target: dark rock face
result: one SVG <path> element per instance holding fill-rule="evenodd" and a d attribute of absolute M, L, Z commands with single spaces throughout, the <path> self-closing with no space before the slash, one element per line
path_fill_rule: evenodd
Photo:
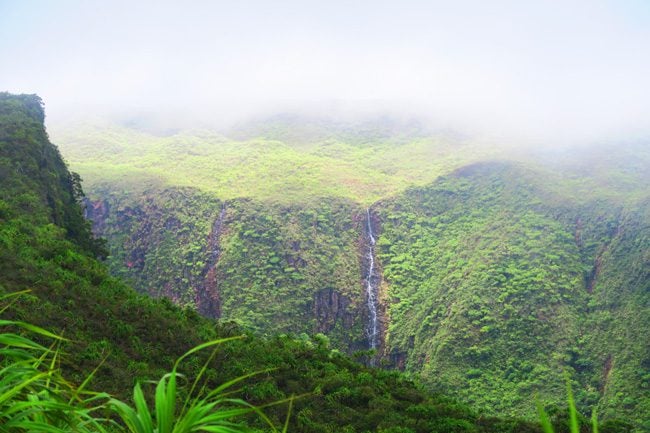
<path fill-rule="evenodd" d="M 603 264 L 603 258 L 609 251 L 613 242 L 621 235 L 622 228 L 621 228 L 620 223 L 611 228 L 608 234 L 609 238 L 610 238 L 608 242 L 602 245 L 596 257 L 591 271 L 585 278 L 585 284 L 587 292 L 591 294 L 593 293 L 602 270 Z"/>
<path fill-rule="evenodd" d="M 106 221 L 110 211 L 110 207 L 107 201 L 101 200 L 92 201 L 88 199 L 84 199 L 83 206 L 84 204 L 84 217 L 92 223 L 93 232 L 96 236 L 104 232 L 106 228 Z"/>
<path fill-rule="evenodd" d="M 207 317 L 214 318 L 219 318 L 221 315 L 221 302 L 218 284 L 217 271 L 216 267 L 221 254 L 220 241 L 226 215 L 226 206 L 224 202 L 218 218 L 214 221 L 208 240 L 207 250 L 209 258 L 202 273 L 200 284 L 196 291 L 196 307 L 199 313 Z"/>
<path fill-rule="evenodd" d="M 385 357 L 384 362 L 387 367 L 398 369 L 402 371 L 406 370 L 406 364 L 408 357 L 408 353 L 404 352 L 397 351 L 393 351 Z"/>
<path fill-rule="evenodd" d="M 576 244 L 579 248 L 582 248 L 583 246 L 582 231 L 583 233 L 583 222 L 581 218 L 577 217 L 575 222 L 575 226 L 574 237 Z"/>
<path fill-rule="evenodd" d="M 221 302 L 217 278 L 216 266 L 212 266 L 208 271 L 204 278 L 202 288 L 196 292 L 196 303 L 197 311 L 204 316 L 212 318 L 219 318 L 221 315 Z"/>
<path fill-rule="evenodd" d="M 318 291 L 314 297 L 314 312 L 317 322 L 316 332 L 326 333 L 333 329 L 339 320 L 345 328 L 350 328 L 353 324 L 353 318 L 351 314 L 348 310 L 351 301 L 346 297 L 340 294 L 334 289 L 329 288 Z"/>
<path fill-rule="evenodd" d="M 147 214 L 142 210 L 138 208 L 128 208 L 123 211 L 118 213 L 118 221 L 121 221 L 126 227 L 126 221 L 133 218 L 137 221 L 145 221 L 140 225 L 135 233 L 131 238 L 129 244 L 128 253 L 125 265 L 130 269 L 134 269 L 140 272 L 144 270 L 147 252 L 150 248 L 149 241 L 152 237 L 153 228 L 153 224 L 151 220 L 146 218 Z"/>

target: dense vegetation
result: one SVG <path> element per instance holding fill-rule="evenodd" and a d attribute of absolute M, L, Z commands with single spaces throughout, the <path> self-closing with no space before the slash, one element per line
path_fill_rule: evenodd
<path fill-rule="evenodd" d="M 0 94 L 0 154 L 3 164 L 0 204 L 0 292 L 2 319 L 1 386 L 5 386 L 0 404 L 4 431 L 23 432 L 37 427 L 28 420 L 38 420 L 40 430 L 67 431 L 74 422 L 84 422 L 86 430 L 94 431 L 88 416 L 101 422 L 101 414 L 94 415 L 88 410 L 104 401 L 108 407 L 117 407 L 103 394 L 87 394 L 87 389 L 102 390 L 128 402 L 141 399 L 131 392 L 135 380 L 159 379 L 185 351 L 206 340 L 245 334 L 245 338 L 222 344 L 211 359 L 203 351 L 182 361 L 178 369 L 191 381 L 207 360 L 209 367 L 203 374 L 209 387 L 254 372 L 262 372 L 241 382 L 231 397 L 240 397 L 259 406 L 297 395 L 290 421 L 290 432 L 477 432 L 538 431 L 534 424 L 486 418 L 447 398 L 427 392 L 399 373 L 370 369 L 329 348 L 327 336 L 299 337 L 284 335 L 262 338 L 244 332 L 235 323 L 216 323 L 203 318 L 190 309 L 181 309 L 168 301 L 141 296 L 113 277 L 93 256 L 103 254 L 100 244 L 91 238 L 77 202 L 82 196 L 56 149 L 49 142 L 43 128 L 41 103 L 37 97 Z M 272 421 L 280 426 L 287 413 L 286 404 L 264 409 Z M 255 416 L 245 421 L 253 428 L 265 427 Z M 55 338 L 34 324 L 64 335 L 65 339 Z M 46 348 L 56 341 L 56 355 Z M 179 399 L 188 393 L 187 387 L 181 387 Z M 7 296 L 26 289 L 30 291 L 19 296 Z M 71 402 L 76 410 L 64 412 Z M 154 391 L 143 384 L 146 395 Z M 110 429 L 120 430 L 119 423 Z M 78 391 L 82 383 L 86 391 Z"/>
<path fill-rule="evenodd" d="M 648 281 L 648 247 L 650 243 L 647 202 L 635 205 L 633 211 L 604 200 L 577 205 L 545 191 L 527 169 L 507 164 L 487 163 L 468 167 L 427 187 L 410 190 L 405 195 L 377 206 L 376 210 L 384 222 L 378 244 L 388 290 L 390 323 L 386 349 L 409 370 L 421 372 L 422 378 L 439 390 L 446 390 L 484 411 L 521 415 L 530 412 L 529 397 L 535 392 L 544 402 L 560 401 L 563 397 L 560 371 L 568 372 L 576 383 L 578 405 L 584 409 L 597 406 L 601 415 L 623 414 L 642 423 L 647 418 L 650 393 L 647 370 L 650 353 L 644 333 L 650 327 Z"/>
<path fill-rule="evenodd" d="M 293 206 L 244 200 L 219 201 L 209 194 L 186 188 L 182 189 L 147 190 L 144 194 L 117 194 L 107 189 L 99 189 L 103 199 L 90 205 L 89 216 L 99 222 L 98 228 L 114 247 L 109 263 L 112 274 L 128 279 L 141 290 L 154 296 L 167 296 L 180 305 L 197 307 L 206 315 L 239 320 L 248 328 L 273 334 L 280 332 L 326 332 L 338 347 L 364 348 L 363 328 L 365 308 L 358 296 L 360 268 L 355 252 L 361 223 L 352 217 L 357 207 L 345 200 L 331 200 L 325 203 L 305 203 Z M 206 305 L 196 292 L 207 288 L 213 282 L 219 297 L 218 305 Z M 220 229 L 220 236 L 212 235 L 216 223 Z"/>
<path fill-rule="evenodd" d="M 168 296 L 184 307 L 195 305 L 202 314 L 235 320 L 259 334 L 281 332 L 326 333 L 334 347 L 347 351 L 366 347 L 365 248 L 365 210 L 368 205 L 378 238 L 377 264 L 383 272 L 380 312 L 385 344 L 379 349 L 383 365 L 418 373 L 432 390 L 448 392 L 486 413 L 533 417 L 536 410 L 529 400 L 536 392 L 546 405 L 560 407 L 564 402 L 562 371 L 569 371 L 581 411 L 596 407 L 605 418 L 624 416 L 641 426 L 650 416 L 648 345 L 642 331 L 649 328 L 648 219 L 649 149 L 644 142 L 603 144 L 589 147 L 521 149 L 445 134 L 433 134 L 416 123 L 393 122 L 389 119 L 354 124 L 285 116 L 240 126 L 224 136 L 206 132 L 183 132 L 161 135 L 115 126 L 60 128 L 56 134 L 73 166 L 89 180 L 95 229 L 109 240 L 111 273 L 128 277 L 139 291 Z"/>
<path fill-rule="evenodd" d="M 308 198 L 311 186 L 281 197 L 254 189 L 253 199 L 235 199 L 237 191 L 221 196 L 199 184 L 190 189 L 177 179 L 138 183 L 156 177 L 150 166 L 139 164 L 138 178 L 124 178 L 131 169 L 100 160 L 106 172 L 93 171 L 93 200 L 86 209 L 109 239 L 111 273 L 133 282 L 143 292 L 168 297 L 183 307 L 196 305 L 205 315 L 236 319 L 256 335 L 223 320 L 217 325 L 186 309 L 135 294 L 93 258 L 105 254 L 102 243 L 92 238 L 77 203 L 83 199 L 79 176 L 70 174 L 42 128 L 43 112 L 38 97 L 1 94 L 0 107 L 0 149 L 2 185 L 0 200 L 0 292 L 31 289 L 2 314 L 5 318 L 25 320 L 64 334 L 70 340 L 61 343 L 63 373 L 76 384 L 101 364 L 89 386 L 128 400 L 135 379 L 158 379 L 182 353 L 202 341 L 244 333 L 248 337 L 219 348 L 206 377 L 212 385 L 254 371 L 274 369 L 243 382 L 236 395 L 260 406 L 296 394 L 310 394 L 297 400 L 291 418 L 291 431 L 478 431 L 537 431 L 531 423 L 486 418 L 436 392 L 452 393 L 485 414 L 529 416 L 536 411 L 530 397 L 536 392 L 561 425 L 564 390 L 561 370 L 569 371 L 581 410 L 596 406 L 606 420 L 600 431 L 627 431 L 626 424 L 611 420 L 623 415 L 640 429 L 647 429 L 650 356 L 644 332 L 648 327 L 648 203 L 639 182 L 644 172 L 624 158 L 625 172 L 614 162 L 600 171 L 607 180 L 601 189 L 583 194 L 604 179 L 600 177 L 542 176 L 538 171 L 510 164 L 485 164 L 468 167 L 430 185 L 411 189 L 371 206 L 378 236 L 378 258 L 385 276 L 382 291 L 387 329 L 383 363 L 421 373 L 428 388 L 417 386 L 398 373 L 367 369 L 328 347 L 352 350 L 364 347 L 365 300 L 363 296 L 365 207 L 348 199 L 374 200 L 375 188 L 340 191 L 327 198 L 327 188 Z M 410 146 L 413 131 L 397 140 L 382 133 L 364 143 L 363 135 L 346 132 L 337 137 L 366 156 L 376 139 L 392 159 Z M 301 154 L 318 152 L 332 143 L 312 144 L 281 134 Z M 199 373 L 205 354 L 184 361 L 182 369 L 190 378 Z M 279 425 L 286 415 L 287 405 L 266 409 Z M 271 335 L 278 331 L 324 333 L 314 336 Z M 278 187 L 288 180 L 274 172 Z M 406 186 L 407 181 L 392 186 L 394 193 Z"/>

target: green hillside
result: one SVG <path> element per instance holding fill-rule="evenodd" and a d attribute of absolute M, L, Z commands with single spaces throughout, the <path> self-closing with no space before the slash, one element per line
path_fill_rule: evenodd
<path fill-rule="evenodd" d="M 225 200 L 243 197 L 289 203 L 320 197 L 340 197 L 368 204 L 403 190 L 410 185 L 430 182 L 440 175 L 489 153 L 496 154 L 494 149 L 488 151 L 474 143 L 452 138 L 437 138 L 425 135 L 417 129 L 395 135 L 388 132 L 378 134 L 350 133 L 354 126 L 321 125 L 317 133 L 298 128 L 302 119 L 291 119 L 262 127 L 243 126 L 231 134 L 239 139 L 229 138 L 210 131 L 190 131 L 161 136 L 115 125 L 85 124 L 54 128 L 55 141 L 61 146 L 70 165 L 82 174 L 85 184 L 90 191 L 107 184 L 126 191 L 139 190 L 149 187 L 192 187 L 204 192 L 210 192 Z M 339 128 L 326 134 L 328 128 Z M 373 122 L 367 128 L 377 127 Z"/>
<path fill-rule="evenodd" d="M 142 293 L 169 297 L 182 306 L 196 307 L 203 315 L 235 320 L 259 335 L 283 332 L 326 333 L 334 347 L 350 352 L 368 347 L 366 278 L 368 271 L 367 207 L 377 239 L 374 258 L 381 282 L 378 307 L 381 336 L 376 363 L 417 374 L 430 390 L 447 392 L 487 414 L 534 417 L 533 395 L 538 395 L 548 407 L 564 405 L 563 371 L 570 373 L 580 408 L 587 413 L 594 406 L 607 418 L 625 417 L 646 429 L 649 416 L 648 347 L 644 332 L 648 327 L 648 194 L 650 155 L 646 143 L 606 143 L 589 147 L 524 149 L 431 132 L 411 124 L 391 123 L 386 119 L 357 124 L 284 117 L 238 127 L 225 136 L 207 132 L 179 132 L 165 137 L 116 126 L 59 129 L 55 135 L 70 163 L 89 183 L 89 215 L 97 232 L 108 238 L 110 273 L 126 278 Z"/>
<path fill-rule="evenodd" d="M 416 122 L 400 122 L 385 118 L 348 122 L 293 116 L 280 116 L 237 126 L 224 135 L 208 130 L 178 131 L 164 135 L 104 122 L 52 125 L 51 133 L 73 169 L 81 174 L 88 192 L 104 187 L 120 192 L 142 191 L 148 188 L 189 187 L 215 195 L 223 200 L 246 198 L 291 204 L 326 197 L 341 197 L 367 206 L 381 199 L 398 194 L 415 185 L 423 186 L 465 165 L 486 160 L 506 160 L 530 163 L 543 170 L 550 186 L 561 189 L 563 194 L 578 198 L 606 195 L 619 198 L 644 194 L 650 178 L 647 168 L 650 152 L 646 142 L 602 143 L 590 146 L 550 146 L 514 143 L 428 130 Z"/>
<path fill-rule="evenodd" d="M 327 201 L 323 204 L 307 203 L 293 206 L 258 202 L 245 199 L 222 202 L 212 195 L 187 188 L 179 189 L 149 190 L 141 194 L 118 194 L 108 189 L 99 190 L 104 199 L 89 206 L 89 217 L 102 223 L 97 227 L 113 247 L 108 262 L 112 273 L 132 282 L 138 289 L 153 296 L 166 296 L 183 306 L 197 307 L 206 316 L 237 320 L 250 329 L 271 334 L 282 332 L 326 332 L 339 348 L 365 349 L 363 333 L 365 306 L 358 296 L 360 266 L 357 256 L 358 233 L 363 224 L 352 216 L 358 210 L 354 203 L 339 199 Z M 219 236 L 213 236 L 215 223 L 222 227 Z"/>
<path fill-rule="evenodd" d="M 159 378 L 172 367 L 173 361 L 190 348 L 208 339 L 244 334 L 246 338 L 223 345 L 215 354 L 205 375 L 208 387 L 256 371 L 265 372 L 243 381 L 231 397 L 241 397 L 254 404 L 263 405 L 297 395 L 290 418 L 289 432 L 487 432 L 539 432 L 538 427 L 528 422 L 480 416 L 469 408 L 437 393 L 430 393 L 400 373 L 368 368 L 331 349 L 327 337 L 281 335 L 262 338 L 246 332 L 232 322 L 214 322 L 201 317 L 190 309 L 181 309 L 166 300 L 157 300 L 137 294 L 121 281 L 109 275 L 105 266 L 93 257 L 104 253 L 100 242 L 92 238 L 77 201 L 83 196 L 77 178 L 68 171 L 56 148 L 49 142 L 42 123 L 43 113 L 40 99 L 33 95 L 10 95 L 3 92 L 0 96 L 0 159 L 2 163 L 0 197 L 0 306 L 3 320 L 22 320 L 65 335 L 57 350 L 61 358 L 50 367 L 62 371 L 73 391 L 93 370 L 98 369 L 88 386 L 96 390 L 105 391 L 128 401 L 135 380 L 141 380 L 148 395 L 154 390 L 144 380 Z M 28 386 L 17 393 L 3 388 L 0 419 L 10 420 L 21 404 L 30 404 L 54 392 L 54 382 L 44 381 L 39 395 Z M 3 356 L 0 363 L 3 372 L 26 371 L 10 361 L 23 352 L 13 350 L 12 333 L 18 330 L 4 321 L 2 325 Z M 185 360 L 181 365 L 181 371 L 191 382 L 209 356 L 206 352 Z M 280 426 L 287 413 L 287 405 L 280 405 L 264 409 L 271 420 Z M 241 420 L 256 432 L 264 428 L 255 417 Z M 0 426 L 3 431 L 18 432 L 34 431 L 11 425 Z M 24 331 L 23 335 L 50 344 L 46 337 Z M 106 424 L 109 432 L 125 431 L 119 424 Z M 604 423 L 603 432 L 619 431 L 614 424 Z M 7 294 L 29 290 L 19 298 L 5 298 Z M 2 387 L 8 383 L 8 377 L 3 376 Z M 333 216 L 342 210 L 332 207 Z M 59 403 L 57 411 L 68 406 Z M 189 391 L 181 387 L 181 395 Z"/>
<path fill-rule="evenodd" d="M 562 398 L 560 371 L 568 371 L 580 386 L 576 396 L 583 407 L 598 406 L 602 414 L 623 413 L 640 421 L 647 419 L 649 395 L 647 369 L 650 353 L 644 333 L 650 325 L 648 207 L 648 201 L 630 209 L 605 200 L 578 204 L 545 192 L 525 168 L 504 164 L 488 163 L 467 167 L 427 187 L 410 190 L 403 196 L 376 206 L 383 223 L 379 243 L 389 305 L 387 351 L 408 370 L 421 372 L 422 378 L 436 389 L 449 391 L 482 410 L 521 415 L 530 412 L 529 398 L 533 392 L 554 402 Z M 610 389 L 627 390 L 617 395 Z"/>

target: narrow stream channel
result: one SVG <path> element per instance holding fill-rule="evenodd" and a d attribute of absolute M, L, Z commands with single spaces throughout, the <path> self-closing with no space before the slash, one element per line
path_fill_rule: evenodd
<path fill-rule="evenodd" d="M 373 233 L 370 212 L 367 208 L 367 228 L 368 244 L 367 249 L 368 271 L 366 278 L 366 289 L 367 301 L 369 312 L 369 320 L 367 330 L 370 349 L 376 349 L 378 345 L 378 316 L 377 312 L 378 296 L 378 280 L 375 276 L 375 245 L 376 241 Z"/>

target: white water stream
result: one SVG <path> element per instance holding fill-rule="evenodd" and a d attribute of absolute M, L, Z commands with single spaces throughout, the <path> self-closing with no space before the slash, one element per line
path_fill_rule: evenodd
<path fill-rule="evenodd" d="M 378 293 L 378 283 L 376 278 L 374 278 L 375 270 L 374 249 L 376 241 L 373 234 L 370 213 L 369 209 L 367 209 L 367 224 L 368 246 L 367 258 L 368 262 L 368 273 L 366 279 L 366 290 L 369 313 L 369 317 L 368 330 L 367 328 L 370 349 L 375 349 L 378 345 L 378 317 L 377 313 Z"/>

